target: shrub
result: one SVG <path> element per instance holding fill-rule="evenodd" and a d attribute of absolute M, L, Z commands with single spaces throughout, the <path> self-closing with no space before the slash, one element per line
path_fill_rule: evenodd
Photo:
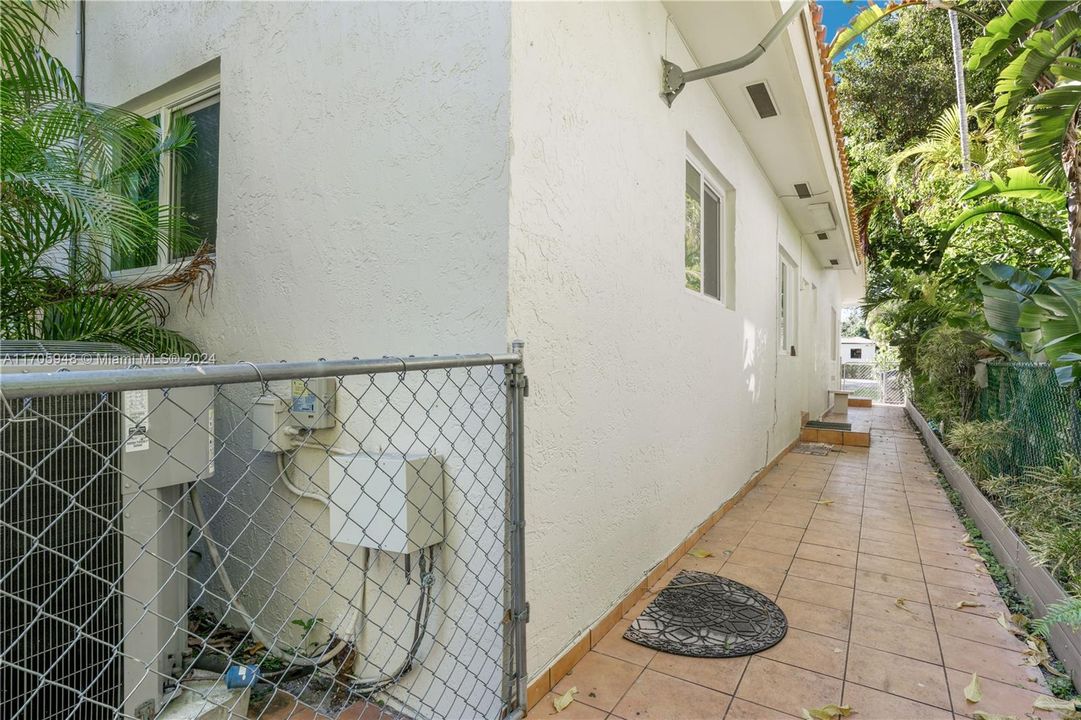
<path fill-rule="evenodd" d="M 988 461 L 1008 449 L 1011 430 L 1007 422 L 1001 420 L 961 422 L 953 425 L 946 432 L 946 443 L 955 453 L 968 470 L 977 478 L 988 477 Z"/>

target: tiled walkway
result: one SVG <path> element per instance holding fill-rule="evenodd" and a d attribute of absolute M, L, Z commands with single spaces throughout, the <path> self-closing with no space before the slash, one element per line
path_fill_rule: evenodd
<path fill-rule="evenodd" d="M 976 711 L 1021 717 L 1054 717 L 1032 709 L 1032 699 L 1048 692 L 1038 670 L 1022 665 L 1024 645 L 996 622 L 997 613 L 1007 611 L 983 565 L 962 542 L 965 531 L 936 480 L 932 466 L 901 408 L 874 409 L 872 448 L 852 448 L 824 457 L 790 453 L 731 511 L 700 540 L 698 547 L 715 553 L 705 560 L 686 556 L 652 590 L 665 586 L 675 572 L 685 568 L 717 573 L 752 586 L 779 602 L 791 625 L 783 642 L 751 658 L 697 659 L 659 653 L 621 639 L 622 632 L 654 596 L 651 591 L 529 714 L 531 718 L 555 715 L 551 700 L 572 687 L 579 689 L 573 704 L 558 715 L 563 720 L 621 719 L 634 720 L 765 719 L 799 717 L 802 709 L 834 703 L 851 705 L 860 720 L 930 720 L 969 717 Z M 975 671 L 982 680 L 983 701 L 969 704 L 962 693 Z M 978 607 L 955 609 L 960 600 L 981 603 Z"/>

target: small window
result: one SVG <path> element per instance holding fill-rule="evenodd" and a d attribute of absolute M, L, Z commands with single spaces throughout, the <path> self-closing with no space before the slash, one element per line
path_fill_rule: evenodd
<path fill-rule="evenodd" d="M 685 257 L 685 286 L 689 289 L 721 301 L 725 301 L 725 252 L 727 245 L 725 241 L 725 198 L 722 190 L 706 178 L 700 169 L 689 161 L 686 164 L 684 253 Z"/>
<path fill-rule="evenodd" d="M 798 291 L 795 268 L 795 262 L 781 249 L 778 270 L 778 335 L 779 341 L 778 350 L 781 354 L 792 355 L 796 354 L 796 299 Z"/>
<path fill-rule="evenodd" d="M 862 359 L 862 348 L 851 348 L 850 351 L 850 359 Z"/>
<path fill-rule="evenodd" d="M 171 205 L 177 208 L 195 237 L 182 242 L 177 238 L 163 246 L 156 238 L 147 238 L 138 245 L 110 253 L 110 270 L 119 272 L 159 267 L 191 256 L 205 243 L 212 253 L 216 247 L 217 232 L 220 96 L 215 88 L 210 88 L 142 111 L 160 127 L 169 127 L 177 116 L 184 116 L 192 127 L 193 142 L 161 158 L 161 166 L 146 178 L 137 192 L 136 199 L 149 204 Z"/>

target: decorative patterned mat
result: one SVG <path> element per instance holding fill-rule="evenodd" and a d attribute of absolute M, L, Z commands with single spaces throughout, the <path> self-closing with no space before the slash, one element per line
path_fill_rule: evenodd
<path fill-rule="evenodd" d="M 757 653 L 778 643 L 787 633 L 787 620 L 780 608 L 758 591 L 730 579 L 702 572 L 682 571 L 657 596 L 632 623 L 622 637 L 638 644 L 672 654 L 710 658 L 735 657 Z"/>
<path fill-rule="evenodd" d="M 832 445 L 825 443 L 800 443 L 791 451 L 797 453 L 821 456 L 827 456 L 832 450 Z"/>

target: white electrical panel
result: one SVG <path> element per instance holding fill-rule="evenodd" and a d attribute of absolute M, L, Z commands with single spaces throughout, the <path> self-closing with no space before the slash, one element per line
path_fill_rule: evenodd
<path fill-rule="evenodd" d="M 385 454 L 375 457 L 363 454 L 333 457 L 328 463 L 330 507 L 330 535 L 335 542 L 400 553 L 409 553 L 441 542 L 444 538 L 444 466 L 442 457 L 424 454 Z"/>

